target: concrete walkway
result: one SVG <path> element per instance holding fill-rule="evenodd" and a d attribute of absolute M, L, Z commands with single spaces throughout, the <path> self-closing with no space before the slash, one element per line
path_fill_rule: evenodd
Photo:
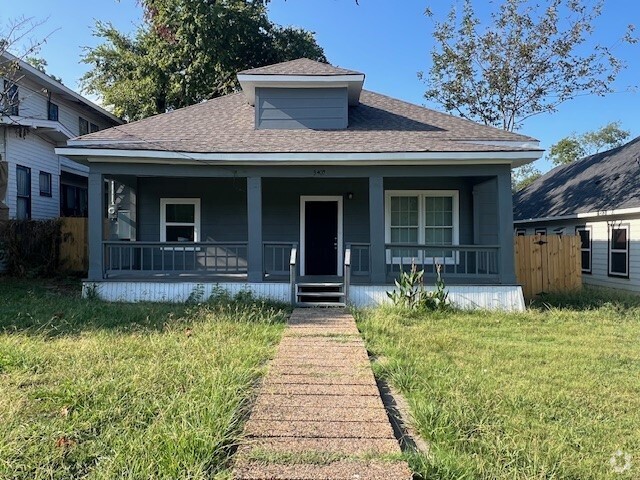
<path fill-rule="evenodd" d="M 234 478 L 241 480 L 313 480 L 317 479 L 382 480 L 409 480 L 412 476 L 406 463 L 399 458 L 401 453 L 381 400 L 364 346 L 353 317 L 344 310 L 334 309 L 296 309 L 293 313 L 245 428 L 247 442 L 238 449 Z"/>

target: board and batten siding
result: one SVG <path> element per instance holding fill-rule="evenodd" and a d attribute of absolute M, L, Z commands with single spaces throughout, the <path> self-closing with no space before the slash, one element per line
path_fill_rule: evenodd
<path fill-rule="evenodd" d="M 28 130 L 24 138 L 20 137 L 17 129 L 10 129 L 7 133 L 6 141 L 7 157 L 9 170 L 6 203 L 9 208 L 9 217 L 14 219 L 16 214 L 17 192 L 16 166 L 21 165 L 31 169 L 31 219 L 47 219 L 59 216 L 60 210 L 59 190 L 60 180 L 59 158 L 54 152 L 55 145 L 32 130 Z M 41 171 L 51 174 L 52 196 L 40 196 L 39 183 L 39 175 Z"/>
<path fill-rule="evenodd" d="M 601 218 L 592 218 L 559 222 L 552 222 L 538 223 L 534 226 L 523 226 L 516 224 L 515 228 L 526 228 L 526 235 L 533 235 L 536 228 L 546 228 L 548 235 L 561 233 L 567 235 L 576 235 L 576 227 L 586 226 L 591 228 L 592 242 L 592 268 L 591 273 L 582 273 L 583 284 L 631 291 L 640 293 L 640 218 L 635 218 L 628 216 L 608 216 Z M 610 224 L 614 226 L 619 224 L 629 225 L 629 278 L 625 278 L 608 275 L 609 235 Z"/>
<path fill-rule="evenodd" d="M 346 86 L 341 88 L 256 88 L 255 124 L 257 129 L 345 129 L 348 125 L 348 95 Z"/>

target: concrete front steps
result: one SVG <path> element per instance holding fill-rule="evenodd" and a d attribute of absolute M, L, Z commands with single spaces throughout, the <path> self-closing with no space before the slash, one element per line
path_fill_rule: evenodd
<path fill-rule="evenodd" d="M 283 338 L 256 400 L 250 417 L 245 427 L 246 440 L 237 450 L 234 478 L 238 480 L 314 480 L 321 479 L 350 480 L 408 480 L 413 477 L 407 464 L 401 457 L 401 452 L 380 397 L 364 345 L 352 316 L 342 309 L 295 309 Z"/>

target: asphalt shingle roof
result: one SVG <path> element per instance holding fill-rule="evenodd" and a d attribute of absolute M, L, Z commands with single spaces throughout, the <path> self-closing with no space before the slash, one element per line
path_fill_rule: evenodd
<path fill-rule="evenodd" d="M 569 164 L 557 167 L 541 177 L 514 196 L 514 220 L 523 220 L 560 216 L 608 210 L 640 207 L 640 136 L 622 146 L 605 152 L 589 156 Z"/>
<path fill-rule="evenodd" d="M 332 66 L 332 65 L 315 61 L 307 58 L 301 58 L 296 60 L 245 70 L 237 73 L 245 75 L 284 75 L 307 76 L 327 76 L 350 75 L 363 75 L 361 72 Z"/>
<path fill-rule="evenodd" d="M 515 141 L 522 142 L 537 141 L 530 137 L 490 127 L 369 91 L 363 90 L 358 105 L 349 108 L 349 128 L 342 130 L 255 130 L 254 107 L 250 106 L 242 93 L 232 94 L 121 126 L 86 135 L 80 139 L 94 142 L 89 148 L 102 148 L 176 151 L 199 153 L 345 153 L 426 152 L 458 152 L 529 151 L 536 148 L 487 145 L 483 142 L 500 141 Z"/>

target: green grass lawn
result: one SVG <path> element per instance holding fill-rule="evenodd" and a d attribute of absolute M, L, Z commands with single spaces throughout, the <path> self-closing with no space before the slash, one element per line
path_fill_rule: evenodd
<path fill-rule="evenodd" d="M 589 289 L 581 295 L 549 297 L 523 314 L 489 313 L 408 313 L 388 308 L 357 312 L 358 323 L 370 351 L 379 358 L 374 364 L 376 375 L 386 380 L 407 398 L 416 430 L 430 445 L 430 453 L 409 455 L 410 465 L 425 479 L 601 479 L 640 478 L 640 298 L 615 295 Z M 610 458 L 618 451 L 631 455 L 632 467 L 621 474 L 615 472 Z M 622 466 L 625 458 L 616 458 L 617 465 Z"/>
<path fill-rule="evenodd" d="M 287 312 L 276 307 L 245 302 L 220 302 L 201 305 L 137 304 L 111 304 L 77 298 L 78 285 L 68 288 L 43 283 L 0 280 L 0 479 L 173 479 L 228 478 L 229 458 L 238 439 L 255 382 L 264 371 L 264 363 L 273 353 L 282 332 Z"/>

